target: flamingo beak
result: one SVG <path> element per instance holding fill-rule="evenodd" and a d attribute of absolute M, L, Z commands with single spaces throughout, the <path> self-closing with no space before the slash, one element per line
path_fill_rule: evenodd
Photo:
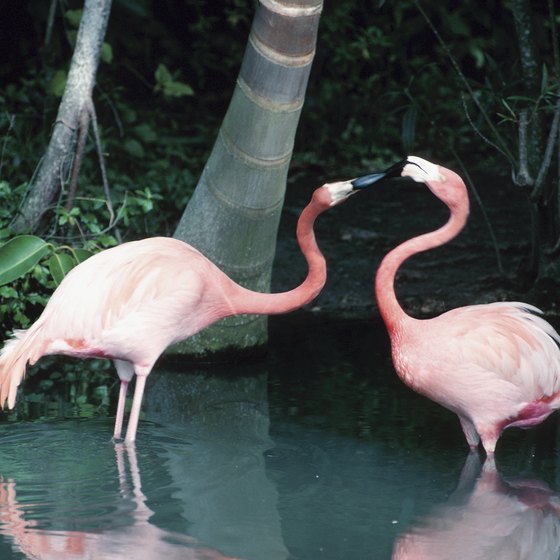
<path fill-rule="evenodd" d="M 377 172 L 359 177 L 351 181 L 351 184 L 354 190 L 358 190 L 366 188 L 375 183 L 388 179 L 401 176 L 401 173 L 405 165 L 412 163 L 407 160 L 402 160 L 386 170 L 382 172 Z"/>

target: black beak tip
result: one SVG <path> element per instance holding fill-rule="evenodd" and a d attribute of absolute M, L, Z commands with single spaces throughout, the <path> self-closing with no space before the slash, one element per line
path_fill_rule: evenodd
<path fill-rule="evenodd" d="M 352 186 L 354 190 L 358 190 L 366 188 L 375 183 L 381 180 L 385 177 L 385 172 L 375 173 L 359 177 L 351 181 Z"/>
<path fill-rule="evenodd" d="M 401 161 L 382 172 L 377 172 L 359 177 L 351 181 L 352 187 L 356 190 L 367 188 L 373 184 L 389 178 L 400 177 L 404 166 L 409 163 L 406 159 Z"/>

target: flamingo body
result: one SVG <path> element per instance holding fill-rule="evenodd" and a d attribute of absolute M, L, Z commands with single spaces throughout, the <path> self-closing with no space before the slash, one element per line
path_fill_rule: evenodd
<path fill-rule="evenodd" d="M 38 355 L 63 354 L 78 357 L 106 357 L 125 360 L 144 366 L 151 366 L 167 346 L 197 332 L 220 317 L 226 316 L 232 312 L 227 300 L 219 296 L 230 279 L 194 248 L 176 239 L 159 237 L 130 242 L 99 253 L 72 270 L 52 296 L 41 318 L 42 345 L 37 347 Z"/>
<path fill-rule="evenodd" d="M 254 292 L 237 284 L 195 248 L 177 239 L 159 237 L 129 242 L 96 254 L 76 267 L 67 275 L 53 294 L 40 317 L 28 330 L 15 332 L 14 337 L 5 344 L 0 355 L 0 406 L 7 402 L 11 409 L 15 403 L 17 388 L 24 376 L 27 363 L 34 364 L 41 356 L 59 354 L 80 358 L 108 358 L 114 361 L 121 383 L 113 437 L 120 438 L 128 383 L 136 373 L 136 386 L 125 440 L 130 443 L 135 440 L 146 378 L 161 354 L 169 345 L 189 337 L 222 318 L 241 313 L 268 314 L 284 313 L 303 306 L 317 296 L 326 281 L 326 263 L 315 241 L 313 227 L 316 217 L 367 185 L 367 181 L 353 184 L 358 179 L 323 185 L 317 189 L 298 220 L 297 235 L 300 247 L 308 263 L 308 274 L 302 284 L 287 292 L 272 294 Z"/>
<path fill-rule="evenodd" d="M 412 255 L 441 245 L 453 238 L 463 229 L 468 215 L 468 195 L 463 181 L 456 173 L 418 158 L 409 157 L 401 174 L 427 184 L 431 191 L 450 208 L 451 216 L 447 224 L 434 232 L 425 234 L 401 244 L 384 258 L 376 276 L 376 296 L 391 339 L 392 357 L 397 375 L 413 389 L 458 414 L 468 444 L 474 448 L 481 441 L 487 453 L 492 454 L 502 431 L 509 427 L 529 427 L 539 423 L 560 406 L 560 337 L 551 325 L 539 316 L 540 310 L 530 305 L 518 302 L 501 302 L 457 308 L 431 319 L 415 319 L 406 314 L 399 305 L 394 290 L 395 275 L 402 262 Z"/>

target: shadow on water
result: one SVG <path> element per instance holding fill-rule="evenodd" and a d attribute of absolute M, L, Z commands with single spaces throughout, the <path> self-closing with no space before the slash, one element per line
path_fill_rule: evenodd
<path fill-rule="evenodd" d="M 394 375 L 389 359 L 387 338 L 381 326 L 368 321 L 332 322 L 296 317 L 271 321 L 271 352 L 266 360 L 248 365 L 170 370 L 161 364 L 150 377 L 135 451 L 111 443 L 112 418 L 0 424 L 0 559 L 158 559 L 335 560 L 410 558 L 438 559 L 449 558 L 557 558 L 560 549 L 558 516 L 560 471 L 557 466 L 556 418 L 531 431 L 512 430 L 501 438 L 497 453 L 498 472 L 488 463 L 481 469 L 476 456 L 469 455 L 456 417 L 406 389 Z M 450 542 L 462 543 L 459 552 Z"/>

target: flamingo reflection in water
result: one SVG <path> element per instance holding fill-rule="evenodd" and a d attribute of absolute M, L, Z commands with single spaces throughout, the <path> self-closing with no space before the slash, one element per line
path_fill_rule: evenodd
<path fill-rule="evenodd" d="M 39 521 L 27 518 L 25 508 L 17 502 L 16 484 L 12 479 L 5 481 L 0 477 L 0 533 L 11 538 L 14 551 L 23 553 L 28 560 L 122 560 L 129 557 L 138 560 L 240 560 L 203 546 L 194 539 L 159 528 L 148 521 L 154 513 L 146 504 L 146 497 L 142 491 L 140 474 L 134 447 L 125 447 L 121 444 L 116 444 L 116 456 L 121 493 L 123 498 L 131 499 L 135 507 L 133 514 L 133 525 L 107 532 L 89 532 L 66 530 L 48 530 L 39 527 Z M 130 490 L 127 482 L 126 459 L 128 460 L 132 489 Z"/>
<path fill-rule="evenodd" d="M 543 482 L 537 479 L 520 479 L 506 480 L 501 477 L 492 459 L 486 460 L 478 477 L 480 462 L 477 453 L 470 453 L 460 476 L 458 489 L 448 503 L 439 506 L 430 514 L 421 520 L 408 532 L 397 538 L 393 551 L 392 560 L 448 560 L 460 558 L 464 560 L 557 560 L 560 554 L 560 495 L 554 492 Z M 474 480 L 474 488 L 464 496 L 465 490 L 471 487 Z"/>

